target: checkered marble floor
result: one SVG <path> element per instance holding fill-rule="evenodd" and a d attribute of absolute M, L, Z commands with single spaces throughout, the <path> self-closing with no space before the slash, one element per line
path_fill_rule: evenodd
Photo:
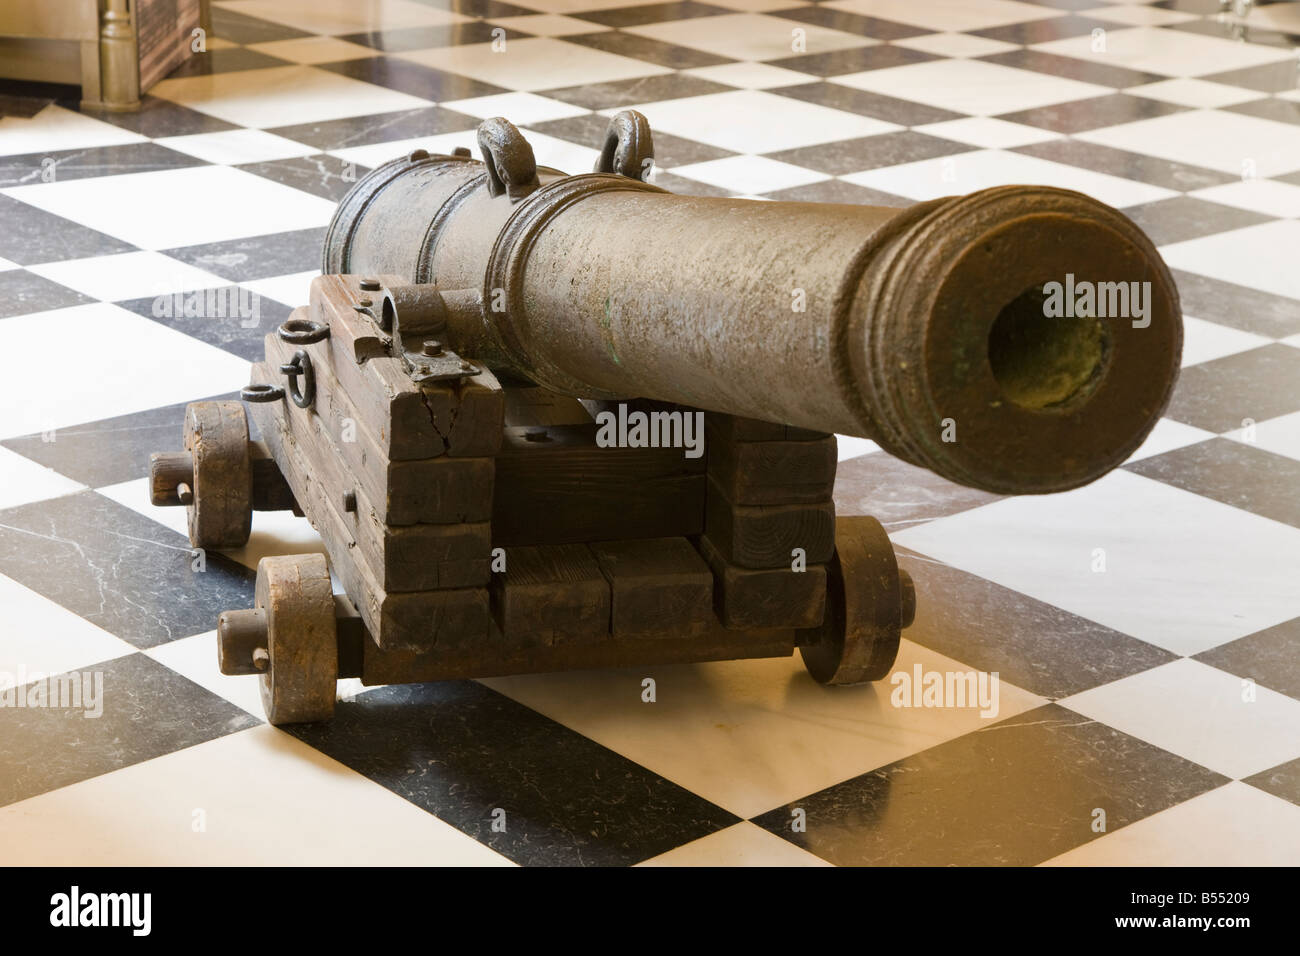
<path fill-rule="evenodd" d="M 1243 24 L 1218 18 L 1216 0 L 1105 3 L 1094 0 L 697 0 L 644 4 L 634 0 L 228 0 L 216 3 L 208 50 L 151 90 L 138 114 L 82 112 L 66 88 L 0 86 L 0 135 L 0 671 L 22 684 L 42 674 L 100 674 L 103 716 L 49 708 L 0 707 L 0 861 L 9 863 L 924 864 L 1300 863 L 1300 3 L 1258 4 Z M 185 402 L 235 393 L 266 332 L 304 300 L 333 205 L 365 169 L 410 149 L 470 145 L 479 119 L 504 114 L 526 131 L 542 164 L 588 170 L 609 113 L 634 105 L 654 127 L 661 185 L 684 193 L 896 205 L 1008 182 L 1076 188 L 1122 209 L 1152 235 L 1175 274 L 1188 318 L 1183 377 L 1167 416 L 1129 464 L 1086 488 L 1050 497 L 1000 498 L 948 484 L 853 439 L 842 440 L 838 511 L 876 514 L 889 529 L 921 597 L 897 670 L 998 672 L 999 710 L 894 707 L 889 686 L 822 689 L 791 659 L 365 689 L 345 683 L 334 723 L 282 731 L 264 724 L 255 681 L 218 674 L 213 629 L 218 611 L 251 605 L 253 569 L 261 555 L 322 550 L 310 526 L 286 514 L 257 514 L 249 546 L 194 567 L 180 511 L 150 508 L 145 477 L 149 452 L 178 446 Z M 159 295 L 229 286 L 260 296 L 260 323 L 156 315 Z M 642 677 L 657 678 L 657 703 L 641 702 Z"/>

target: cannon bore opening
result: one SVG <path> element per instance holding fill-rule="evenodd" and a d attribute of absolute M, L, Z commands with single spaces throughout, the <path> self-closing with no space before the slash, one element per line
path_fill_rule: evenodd
<path fill-rule="evenodd" d="M 990 330 L 988 341 L 988 357 L 992 373 L 1004 398 L 1018 406 L 1033 410 L 1061 408 L 1089 394 L 1101 379 L 1109 343 L 1109 334 L 1101 320 L 1095 317 L 1054 317 L 1047 315 L 1044 304 L 1048 300 L 1040 284 L 1025 290 L 1000 311 Z"/>

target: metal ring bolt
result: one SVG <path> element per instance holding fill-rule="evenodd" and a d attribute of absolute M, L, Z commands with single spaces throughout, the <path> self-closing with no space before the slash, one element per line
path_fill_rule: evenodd
<path fill-rule="evenodd" d="M 310 408 L 314 402 L 315 392 L 315 383 L 314 368 L 310 357 L 305 350 L 299 349 L 295 353 L 291 361 L 280 366 L 280 372 L 286 376 L 289 396 L 295 404 L 301 408 Z M 300 391 L 298 381 L 300 375 L 302 379 L 302 386 Z"/>

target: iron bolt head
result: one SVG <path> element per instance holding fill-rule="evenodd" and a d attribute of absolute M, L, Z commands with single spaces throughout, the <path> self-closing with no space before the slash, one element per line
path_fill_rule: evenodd
<path fill-rule="evenodd" d="M 438 356 L 443 354 L 444 350 L 440 342 L 436 340 L 430 340 L 423 343 L 423 354 L 430 356 Z"/>
<path fill-rule="evenodd" d="M 378 291 L 381 287 L 381 286 L 378 280 L 373 278 L 364 278 L 360 280 L 360 288 L 365 291 Z"/>

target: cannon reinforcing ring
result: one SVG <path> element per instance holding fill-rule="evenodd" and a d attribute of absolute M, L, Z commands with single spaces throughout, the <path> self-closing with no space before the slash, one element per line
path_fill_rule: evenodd
<path fill-rule="evenodd" d="M 285 395 L 285 391 L 281 386 L 270 384 L 250 384 L 241 389 L 240 396 L 243 401 L 254 403 L 267 403 L 280 401 Z"/>
<path fill-rule="evenodd" d="M 314 368 L 310 357 L 305 350 L 299 349 L 295 353 L 291 361 L 280 366 L 281 373 L 285 375 L 288 381 L 288 395 L 299 408 L 310 408 L 314 402 L 315 390 Z M 301 392 L 297 384 L 300 374 L 303 380 Z"/>
<path fill-rule="evenodd" d="M 303 318 L 290 318 L 278 327 L 277 332 L 280 339 L 291 344 L 310 344 L 324 340 L 330 335 L 330 328 L 323 323 Z"/>

